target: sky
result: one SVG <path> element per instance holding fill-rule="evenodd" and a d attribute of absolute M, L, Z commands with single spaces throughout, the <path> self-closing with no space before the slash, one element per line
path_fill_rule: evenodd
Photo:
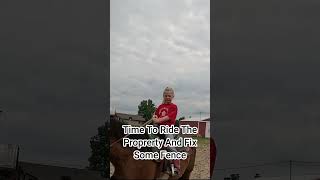
<path fill-rule="evenodd" d="M 106 57 L 104 52 L 105 46 L 105 11 L 104 3 L 94 2 L 88 3 L 84 1 L 47 1 L 43 0 L 31 3 L 24 1 L 0 1 L 0 20 L 2 24 L 0 30 L 0 108 L 4 111 L 0 117 L 0 144 L 18 144 L 20 148 L 19 160 L 23 161 L 80 168 L 87 166 L 90 153 L 90 138 L 97 133 L 97 128 L 105 123 L 107 106 L 106 102 L 108 89 L 106 81 L 108 73 Z"/>
<path fill-rule="evenodd" d="M 110 112 L 113 113 L 114 111 L 133 114 L 137 114 L 138 110 L 138 106 L 142 100 L 152 99 L 157 107 L 162 101 L 162 92 L 166 86 L 172 87 L 175 91 L 175 97 L 174 102 L 179 108 L 177 117 L 200 117 L 200 111 L 202 117 L 208 117 L 210 112 L 210 0 L 185 0 L 181 1 L 155 0 L 151 1 L 147 0 L 132 1 L 128 0 L 112 0 L 110 6 L 111 6 L 110 19 Z"/>
<path fill-rule="evenodd" d="M 141 100 L 151 98 L 158 105 L 161 101 L 162 89 L 168 85 L 174 88 L 181 115 L 197 114 L 201 112 L 209 112 L 209 79 L 215 88 L 210 90 L 216 116 L 213 129 L 218 151 L 216 168 L 236 167 L 255 164 L 293 160 L 302 161 L 320 161 L 319 126 L 320 86 L 318 82 L 320 65 L 319 61 L 320 27 L 318 23 L 320 2 L 309 0 L 287 1 L 266 0 L 260 1 L 214 0 L 214 35 L 209 36 L 209 3 L 205 0 L 168 2 L 163 0 L 139 2 L 111 1 L 110 24 L 111 107 L 127 113 L 135 113 Z M 49 2 L 41 0 L 36 2 L 37 6 L 25 1 L 0 1 L 0 20 L 2 24 L 0 30 L 0 106 L 4 111 L 0 117 L 0 143 L 20 144 L 21 149 L 21 160 L 74 167 L 85 166 L 90 153 L 89 139 L 105 121 L 107 83 L 108 76 L 104 51 L 105 21 L 104 2 L 60 1 Z M 288 164 L 260 170 L 265 176 L 278 176 L 288 173 Z M 215 47 L 215 62 L 210 61 L 209 38 Z M 221 177 L 231 173 L 241 173 L 245 171 L 215 171 L 215 177 Z M 308 172 L 299 164 L 295 164 L 294 173 L 299 174 Z M 251 169 L 247 175 L 257 172 Z M 210 68 L 213 76 L 209 77 Z"/>
<path fill-rule="evenodd" d="M 320 38 L 319 34 L 320 28 L 318 21 L 320 14 L 318 10 L 320 6 L 319 2 L 310 0 L 304 1 L 260 1 L 248 0 L 242 1 L 232 0 L 226 1 L 218 0 L 214 2 L 215 7 L 211 11 L 215 17 L 214 29 L 215 35 L 211 35 L 215 49 L 215 61 L 212 73 L 212 82 L 215 88 L 211 91 L 215 98 L 213 103 L 216 116 L 213 125 L 214 135 L 218 151 L 216 168 L 219 169 L 283 161 L 288 163 L 247 169 L 227 170 L 217 170 L 215 176 L 218 180 L 231 173 L 239 173 L 242 178 L 246 179 L 258 172 L 265 176 L 283 176 L 289 173 L 289 160 L 302 161 L 320 161 L 319 129 L 320 125 L 320 115 L 319 111 L 320 103 L 320 86 L 318 78 L 320 74 L 319 50 Z M 304 164 L 294 163 L 293 174 L 319 173 L 319 164 Z"/>

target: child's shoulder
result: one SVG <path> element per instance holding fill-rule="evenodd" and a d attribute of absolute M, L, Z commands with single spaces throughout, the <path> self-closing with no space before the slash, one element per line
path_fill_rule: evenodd
<path fill-rule="evenodd" d="M 170 106 L 173 107 L 177 107 L 177 105 L 173 103 L 167 104 L 163 104 L 165 103 L 161 104 L 160 103 L 159 107 L 168 106 L 166 107 Z"/>
<path fill-rule="evenodd" d="M 176 104 L 172 103 L 171 103 L 166 106 L 175 107 L 176 109 L 177 105 Z"/>
<path fill-rule="evenodd" d="M 177 107 L 177 105 L 173 103 L 171 103 L 171 106 L 173 106 Z"/>

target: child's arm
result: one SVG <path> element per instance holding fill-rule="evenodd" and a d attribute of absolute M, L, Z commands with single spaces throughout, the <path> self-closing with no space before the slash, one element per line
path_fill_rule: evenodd
<path fill-rule="evenodd" d="M 169 116 L 165 116 L 161 118 L 158 118 L 157 122 L 158 120 L 158 124 L 159 123 L 165 122 L 169 120 L 170 120 Z"/>
<path fill-rule="evenodd" d="M 168 121 L 172 120 L 170 121 L 175 121 L 177 113 L 177 108 L 175 105 L 175 107 L 171 109 L 171 111 L 168 115 L 161 118 L 158 118 L 158 123 L 160 123 Z"/>

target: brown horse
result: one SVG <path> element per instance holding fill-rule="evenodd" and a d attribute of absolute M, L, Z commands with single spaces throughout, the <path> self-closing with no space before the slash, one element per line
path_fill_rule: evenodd
<path fill-rule="evenodd" d="M 167 179 L 173 179 L 188 180 L 193 169 L 195 161 L 196 152 L 196 148 L 190 148 L 188 157 L 184 160 L 181 160 L 180 163 L 181 168 L 180 169 L 181 175 L 172 177 L 162 172 L 162 167 L 163 163 L 152 160 L 135 160 L 133 157 L 133 152 L 136 148 L 122 147 L 122 141 L 116 143 L 112 143 L 120 139 L 124 136 L 122 126 L 121 128 L 122 123 L 120 121 L 116 120 L 111 117 L 109 134 L 111 147 L 110 148 L 110 162 L 114 165 L 115 169 L 114 173 L 110 179 L 157 179 L 161 177 Z M 147 134 L 138 135 L 134 134 L 129 136 L 128 138 L 137 139 L 147 139 Z M 152 150 L 146 148 L 145 150 L 150 151 Z"/>

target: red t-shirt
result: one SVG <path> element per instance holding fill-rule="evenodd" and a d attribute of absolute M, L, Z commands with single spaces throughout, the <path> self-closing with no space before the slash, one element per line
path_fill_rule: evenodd
<path fill-rule="evenodd" d="M 167 126 L 175 125 L 176 118 L 178 110 L 177 106 L 175 104 L 171 103 L 169 104 L 160 104 L 155 113 L 156 116 L 157 114 L 158 118 L 161 118 L 167 116 L 170 118 L 169 120 L 164 122 L 160 123 L 160 125 L 169 125 Z"/>

